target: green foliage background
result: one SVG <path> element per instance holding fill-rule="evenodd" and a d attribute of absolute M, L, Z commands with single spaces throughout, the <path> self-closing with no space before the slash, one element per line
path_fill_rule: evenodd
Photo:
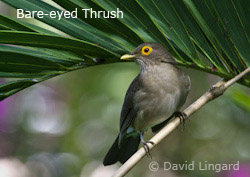
<path fill-rule="evenodd" d="M 70 37 L 56 33 L 29 23 L 23 22 L 17 19 L 3 15 L 0 16 L 0 44 L 11 44 L 24 46 L 26 47 L 18 47 L 10 45 L 0 45 L 1 59 L 0 65 L 1 69 L 0 77 L 11 78 L 29 78 L 0 85 L 0 98 L 3 99 L 27 87 L 58 75 L 74 70 L 99 64 L 101 62 L 96 62 L 96 58 L 103 60 L 101 64 L 108 63 L 113 63 L 119 61 L 119 56 L 125 52 L 129 52 L 143 42 L 153 41 L 163 44 L 178 61 L 180 64 L 227 78 L 230 78 L 248 67 L 250 62 L 250 45 L 248 17 L 250 13 L 247 7 L 248 1 L 244 0 L 236 1 L 199 0 L 190 1 L 192 0 L 165 1 L 161 0 L 149 1 L 136 0 L 120 1 L 115 0 L 109 1 L 96 0 L 92 1 L 68 0 L 57 0 L 45 2 L 40 0 L 24 0 L 20 1 L 12 0 L 1 0 L 15 8 L 19 8 L 31 11 L 42 11 L 47 14 L 51 11 L 58 11 L 63 8 L 67 10 L 73 10 L 78 9 L 78 18 L 63 18 L 60 20 L 46 16 L 39 18 L 35 16 L 38 20 L 43 22 L 70 36 Z M 83 8 L 92 8 L 95 10 L 101 10 L 110 11 L 120 7 L 124 14 L 124 18 L 115 19 L 99 18 L 95 20 L 89 18 L 85 18 L 82 12 Z M 240 83 L 249 86 L 250 80 L 248 75 Z"/>
<path fill-rule="evenodd" d="M 134 63 L 118 63 L 120 55 L 131 51 L 139 44 L 146 41 L 153 41 L 162 43 L 178 61 L 183 70 L 190 75 L 192 82 L 192 89 L 186 104 L 190 104 L 220 78 L 205 73 L 210 73 L 226 78 L 230 78 L 249 66 L 249 30 L 247 1 L 211 1 L 207 0 L 199 1 L 156 1 L 103 1 L 55 0 L 56 6 L 37 0 L 2 0 L 1 7 L 8 8 L 7 15 L 0 14 L 0 43 L 9 45 L 0 45 L 0 76 L 4 78 L 0 90 L 2 99 L 30 86 L 53 77 L 58 76 L 27 89 L 1 102 L 0 133 L 0 167 L 3 160 L 16 159 L 28 172 L 28 176 L 94 176 L 98 174 L 109 176 L 119 165 L 104 168 L 101 164 L 104 156 L 118 132 L 119 116 L 125 93 L 131 81 L 139 72 Z M 162 169 L 164 161 L 183 164 L 187 162 L 232 163 L 240 161 L 241 165 L 249 166 L 250 153 L 249 134 L 250 117 L 249 90 L 245 87 L 237 85 L 222 97 L 207 105 L 193 116 L 191 122 L 187 124 L 183 132 L 180 128 L 173 133 L 152 152 L 153 160 L 159 162 L 161 169 L 156 172 L 152 172 L 147 168 L 152 159 L 146 158 L 136 166 L 128 176 L 191 176 L 227 176 L 231 172 L 215 173 L 211 171 L 166 171 Z M 9 4 L 13 7 L 47 11 L 56 10 L 61 6 L 72 11 L 75 7 L 84 8 L 92 7 L 98 10 L 110 10 L 118 7 L 124 11 L 125 18 L 119 20 L 97 19 L 84 19 L 79 13 L 79 19 L 64 19 L 60 21 L 46 18 L 41 21 L 57 29 L 53 30 L 49 27 L 36 21 L 20 21 L 10 16 L 16 16 L 16 11 L 3 3 Z M 249 75 L 239 82 L 249 87 Z M 69 73 L 67 72 L 84 68 L 85 69 Z M 148 132 L 147 137 L 151 137 L 152 133 Z M 60 76 L 63 72 L 68 74 Z"/>

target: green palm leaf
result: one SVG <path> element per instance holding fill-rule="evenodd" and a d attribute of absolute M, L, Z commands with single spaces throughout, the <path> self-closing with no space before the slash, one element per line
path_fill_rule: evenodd
<path fill-rule="evenodd" d="M 69 38 L 48 30 L 11 17 L 0 15 L 0 77 L 7 78 L 25 78 L 22 80 L 14 81 L 0 85 L 0 98 L 1 100 L 25 88 L 55 76 L 74 70 L 99 64 L 118 62 L 120 55 L 131 51 L 139 44 L 143 42 L 157 42 L 163 44 L 177 60 L 180 65 L 193 68 L 217 75 L 228 79 L 250 66 L 250 24 L 248 20 L 250 12 L 247 6 L 247 0 L 241 0 L 235 1 L 223 0 L 219 1 L 213 0 L 152 0 L 148 1 L 138 0 L 129 0 L 121 2 L 117 0 L 104 1 L 100 0 L 91 1 L 83 0 L 55 0 L 53 1 L 66 10 L 72 11 L 78 8 L 78 19 L 69 18 L 55 19 L 47 17 L 37 19 L 47 24 L 68 35 Z M 40 10 L 46 13 L 60 9 L 39 0 L 24 0 L 20 1 L 12 0 L 1 0 L 15 8 L 19 8 L 31 11 Z M 124 18 L 110 19 L 104 18 L 92 19 L 84 17 L 83 8 L 93 8 L 93 10 L 116 10 L 117 7 L 124 12 Z M 250 87 L 250 78 L 248 74 L 240 83 Z"/>

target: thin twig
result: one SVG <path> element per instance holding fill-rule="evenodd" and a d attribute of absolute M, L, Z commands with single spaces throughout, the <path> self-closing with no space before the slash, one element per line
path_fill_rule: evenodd
<path fill-rule="evenodd" d="M 187 108 L 183 112 L 187 114 L 187 117 L 191 115 L 202 107 L 207 103 L 212 100 L 222 95 L 229 87 L 240 79 L 245 75 L 250 72 L 250 67 L 249 67 L 241 73 L 236 76 L 230 80 L 226 82 L 225 83 L 224 79 L 220 81 L 211 88 L 210 89 L 210 90 L 205 93 L 197 100 Z M 141 148 L 129 159 L 117 170 L 113 176 L 114 177 L 119 177 L 123 176 L 129 172 L 146 154 L 145 149 Z M 176 117 L 169 123 L 160 131 L 149 140 L 155 143 L 154 144 L 148 143 L 149 148 L 151 149 L 155 146 L 174 130 L 181 122 L 179 117 Z"/>

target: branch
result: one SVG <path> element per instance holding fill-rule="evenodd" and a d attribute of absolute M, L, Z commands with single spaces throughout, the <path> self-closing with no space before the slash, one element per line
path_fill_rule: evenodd
<path fill-rule="evenodd" d="M 250 72 L 250 67 L 247 68 L 247 69 L 230 80 L 226 82 L 224 79 L 215 84 L 210 90 L 205 93 L 197 100 L 187 108 L 183 112 L 187 114 L 187 117 L 191 115 L 202 107 L 207 103 L 212 100 L 220 96 L 232 85 L 240 79 L 245 75 Z M 113 176 L 114 177 L 119 177 L 123 176 L 129 172 L 146 154 L 145 149 L 141 148 L 129 159 L 117 170 Z M 174 130 L 181 122 L 179 117 L 176 117 L 161 130 L 150 139 L 150 141 L 154 142 L 154 144 L 148 143 L 150 150 L 155 146 Z"/>

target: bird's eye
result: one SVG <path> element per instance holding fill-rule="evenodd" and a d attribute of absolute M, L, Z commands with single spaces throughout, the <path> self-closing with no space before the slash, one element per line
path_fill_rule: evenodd
<path fill-rule="evenodd" d="M 142 54 L 144 55 L 148 55 L 152 52 L 152 48 L 148 46 L 144 46 L 141 51 Z"/>

